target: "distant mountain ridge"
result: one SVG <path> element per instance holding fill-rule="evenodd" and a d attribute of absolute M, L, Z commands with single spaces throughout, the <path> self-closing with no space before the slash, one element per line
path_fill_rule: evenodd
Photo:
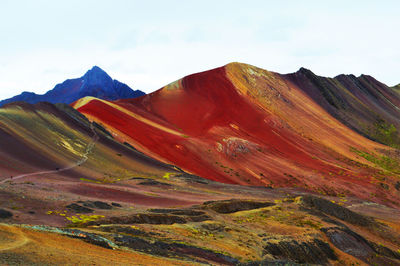
<path fill-rule="evenodd" d="M 11 102 L 22 101 L 34 104 L 39 102 L 64 103 L 69 104 L 85 96 L 92 96 L 103 99 L 109 100 L 113 100 L 130 98 L 134 98 L 145 95 L 145 93 L 139 90 L 133 90 L 127 85 L 111 78 L 107 73 L 98 66 L 94 66 L 83 75 L 82 77 L 73 79 L 68 79 L 63 82 L 58 84 L 51 90 L 42 95 L 40 95 L 30 92 L 25 92 L 11 98 L 0 101 L 0 106 Z"/>

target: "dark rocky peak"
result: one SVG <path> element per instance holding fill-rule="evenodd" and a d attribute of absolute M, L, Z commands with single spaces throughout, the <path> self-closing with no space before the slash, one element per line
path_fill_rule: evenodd
<path fill-rule="evenodd" d="M 83 77 L 86 78 L 88 78 L 92 76 L 105 76 L 109 77 L 109 76 L 104 70 L 97 66 L 93 66 L 92 68 L 87 71 Z"/>
<path fill-rule="evenodd" d="M 335 75 L 334 79 L 342 80 L 347 79 L 355 80 L 358 78 L 355 75 L 351 74 L 340 74 L 336 76 Z"/>
<path fill-rule="evenodd" d="M 364 74 L 362 74 L 358 77 L 361 78 L 368 78 L 366 79 L 374 78 L 370 75 Z"/>
<path fill-rule="evenodd" d="M 85 83 L 90 86 L 95 85 L 108 85 L 112 86 L 112 82 L 113 82 L 112 78 L 103 70 L 99 67 L 98 66 L 94 66 L 89 70 L 88 70 L 82 78 L 84 83 Z"/>
<path fill-rule="evenodd" d="M 368 86 L 370 86 L 378 88 L 378 87 L 383 88 L 387 88 L 389 87 L 385 84 L 377 80 L 373 77 L 371 75 L 361 74 L 357 79 L 362 83 L 368 84 Z"/>
<path fill-rule="evenodd" d="M 314 76 L 315 74 L 310 70 L 303 67 L 302 67 L 295 73 L 298 74 L 302 74 L 307 76 L 312 75 Z"/>
<path fill-rule="evenodd" d="M 288 75 L 293 77 L 296 79 L 304 80 L 308 80 L 312 82 L 313 83 L 318 83 L 318 79 L 321 78 L 315 74 L 310 70 L 303 67 L 302 67 L 296 72 Z"/>

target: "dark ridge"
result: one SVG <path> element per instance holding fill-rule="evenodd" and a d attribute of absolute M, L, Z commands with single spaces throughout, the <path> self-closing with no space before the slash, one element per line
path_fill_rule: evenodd
<path fill-rule="evenodd" d="M 136 150 L 134 151 L 140 152 L 138 150 L 129 143 L 127 142 L 122 143 L 131 149 Z"/>
<path fill-rule="evenodd" d="M 91 208 L 100 209 L 105 209 L 109 210 L 112 209 L 112 205 L 109 204 L 105 202 L 99 201 L 86 201 L 81 203 L 83 203 L 83 206 Z"/>
<path fill-rule="evenodd" d="M 12 213 L 6 210 L 2 209 L 0 209 L 0 219 L 5 219 L 10 218 L 14 215 Z"/>
<path fill-rule="evenodd" d="M 400 260 L 400 253 L 394 251 L 386 247 L 367 240 L 358 234 L 345 227 L 331 227 L 329 228 L 321 228 L 321 231 L 325 233 L 332 243 L 336 247 L 344 252 L 362 260 L 368 263 L 372 263 L 371 259 L 373 259 L 373 262 L 381 264 L 385 262 L 396 262 L 391 259 Z M 382 259 L 382 256 L 387 258 Z"/>
<path fill-rule="evenodd" d="M 93 211 L 94 210 L 86 207 L 84 207 L 75 203 L 73 203 L 68 205 L 67 204 L 66 208 L 72 211 L 79 213 L 92 213 Z"/>
<path fill-rule="evenodd" d="M 75 230 L 74 233 L 82 232 L 79 234 L 81 235 L 67 235 L 68 237 L 73 238 L 79 239 L 90 244 L 102 247 L 108 249 L 114 249 L 109 244 L 104 238 L 100 238 L 98 235 L 89 233 L 74 229 Z"/>
<path fill-rule="evenodd" d="M 336 260 L 338 259 L 334 251 L 330 248 L 329 244 L 321 240 L 317 239 L 312 240 L 307 242 L 299 242 L 295 240 L 283 240 L 268 242 L 267 243 L 264 248 L 264 255 L 271 254 L 274 258 L 281 259 L 287 259 L 290 261 L 297 263 L 307 263 L 323 265 L 327 265 L 329 260 Z"/>
<path fill-rule="evenodd" d="M 155 213 L 167 213 L 175 215 L 179 215 L 194 216 L 204 215 L 205 213 L 206 212 L 202 211 L 187 209 L 151 209 L 148 211 Z"/>
<path fill-rule="evenodd" d="M 98 229 L 104 232 L 107 232 L 117 234 L 119 233 L 126 234 L 134 236 L 142 236 L 147 237 L 160 235 L 157 233 L 151 232 L 147 232 L 134 228 L 130 227 L 132 226 L 113 225 L 108 225 L 110 226 L 103 226 L 95 228 Z"/>
<path fill-rule="evenodd" d="M 149 186 L 173 186 L 170 184 L 161 182 L 154 180 L 148 180 L 146 181 L 145 181 L 138 183 L 138 185 Z"/>
<path fill-rule="evenodd" d="M 166 257 L 175 257 L 187 259 L 191 260 L 195 262 L 200 262 L 204 263 L 208 261 L 212 261 L 218 265 L 236 265 L 240 262 L 238 260 L 229 256 L 214 252 L 214 251 L 186 244 L 174 242 L 171 243 L 163 241 L 157 240 L 153 240 L 153 241 L 131 236 L 125 235 L 115 235 L 114 238 L 115 243 L 120 246 L 127 247 L 133 250 L 155 255 Z"/>
<path fill-rule="evenodd" d="M 20 107 L 29 106 L 29 103 L 22 101 L 12 101 L 14 102 L 7 103 L 3 105 L 0 104 L 1 108 L 11 108 L 19 106 Z"/>
<path fill-rule="evenodd" d="M 153 214 L 139 213 L 141 214 L 136 214 L 128 216 L 112 217 L 91 222 L 86 223 L 86 225 L 111 224 L 168 224 L 168 225 L 176 223 L 181 224 L 187 223 L 187 220 L 183 217 L 175 215 L 163 214 Z"/>
<path fill-rule="evenodd" d="M 365 261 L 367 257 L 369 257 L 374 251 L 367 241 L 362 237 L 349 229 L 337 227 L 333 227 L 331 228 L 322 228 L 321 231 L 325 233 L 332 243 L 336 247 L 346 253 Z"/>
<path fill-rule="evenodd" d="M 348 79 L 346 78 L 351 79 L 356 79 L 358 78 L 354 75 L 352 74 L 340 74 L 336 76 L 335 75 L 334 79 Z"/>
<path fill-rule="evenodd" d="M 307 207 L 317 210 L 323 213 L 334 217 L 346 222 L 353 224 L 364 226 L 370 226 L 376 224 L 373 218 L 362 215 L 354 212 L 344 207 L 337 204 L 333 203 L 328 200 L 310 195 L 302 196 L 302 204 Z"/>
<path fill-rule="evenodd" d="M 358 78 L 353 75 L 346 75 L 342 74 L 332 78 L 318 76 L 305 68 L 301 68 L 300 70 L 294 73 L 283 75 L 297 86 L 331 115 L 356 132 L 374 141 L 396 148 L 400 147 L 399 128 L 400 130 L 400 111 L 397 107 L 400 106 L 400 93 L 395 87 L 391 88 L 380 82 L 368 75 L 360 75 Z M 396 132 L 392 137 L 386 137 L 389 133 L 377 125 L 377 121 L 383 121 L 385 128 L 389 128 L 393 125 Z"/>
<path fill-rule="evenodd" d="M 216 201 L 212 201 L 204 202 L 203 204 L 203 208 L 206 209 L 210 209 L 216 212 L 221 213 L 227 214 L 228 213 L 232 213 L 240 211 L 256 209 L 275 205 L 275 203 L 267 202 L 260 202 L 248 200 L 241 200 L 231 199 L 233 200 Z"/>
<path fill-rule="evenodd" d="M 197 175 L 193 175 L 188 173 L 186 173 L 181 169 L 175 166 L 173 167 L 178 170 L 182 174 L 177 174 L 175 177 L 181 178 L 188 182 L 192 183 L 209 184 L 215 182 L 198 176 Z"/>
<path fill-rule="evenodd" d="M 109 217 L 95 221 L 86 223 L 86 226 L 94 225 L 109 224 L 165 224 L 170 225 L 175 223 L 180 224 L 184 224 L 190 222 L 199 222 L 211 219 L 208 215 L 199 212 L 199 215 L 195 215 L 194 211 L 191 216 L 189 211 L 185 211 L 181 212 L 179 210 L 173 213 L 140 213 L 128 216 Z"/>
<path fill-rule="evenodd" d="M 307 69 L 301 67 L 299 71 L 294 74 L 297 75 L 302 75 L 306 77 L 322 94 L 322 95 L 326 100 L 329 104 L 337 109 L 345 107 L 344 106 L 344 102 L 341 101 L 341 99 L 337 98 L 331 84 L 328 79 L 320 77 L 316 75 L 311 71 Z"/>
<path fill-rule="evenodd" d="M 114 138 L 110 132 L 106 130 L 103 126 L 95 122 L 92 122 L 95 128 L 99 130 L 99 131 L 107 136 L 108 136 L 112 138 Z"/>
<path fill-rule="evenodd" d="M 296 72 L 294 73 L 300 73 L 306 75 L 315 75 L 312 71 L 306 68 L 302 67 L 300 67 L 300 69 Z"/>
<path fill-rule="evenodd" d="M 86 125 L 88 125 L 90 122 L 84 115 L 73 108 L 70 105 L 62 103 L 57 103 L 56 102 L 55 107 L 61 111 L 66 113 L 67 114 L 73 119 Z"/>

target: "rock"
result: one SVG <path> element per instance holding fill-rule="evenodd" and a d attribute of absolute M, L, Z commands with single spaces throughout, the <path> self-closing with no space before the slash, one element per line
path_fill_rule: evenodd
<path fill-rule="evenodd" d="M 325 233 L 330 240 L 336 247 L 344 252 L 364 261 L 369 264 L 373 264 L 382 265 L 387 263 L 395 265 L 396 261 L 400 260 L 400 253 L 394 251 L 382 245 L 377 244 L 367 240 L 361 236 L 347 228 L 334 227 L 330 228 L 322 228 L 321 231 Z"/>
<path fill-rule="evenodd" d="M 94 208 L 103 209 L 112 209 L 112 206 L 109 204 L 104 202 L 98 201 L 94 201 L 93 204 L 96 207 Z"/>
<path fill-rule="evenodd" d="M 396 259 L 400 261 L 400 253 L 398 250 L 397 252 L 390 249 L 382 245 L 381 245 L 368 241 L 368 242 L 375 251 L 378 254 L 382 256 L 389 257 L 387 258 L 392 258 Z"/>
<path fill-rule="evenodd" d="M 104 248 L 111 249 L 113 249 L 117 247 L 113 242 L 106 238 L 100 235 L 93 233 L 86 232 L 75 228 L 73 229 L 65 228 L 61 228 L 43 225 L 22 225 L 22 227 L 27 228 L 33 229 L 34 230 L 60 234 L 73 238 L 77 238 L 94 245 L 100 246 Z"/>
<path fill-rule="evenodd" d="M 115 243 L 120 246 L 127 247 L 134 250 L 154 255 L 168 257 L 177 257 L 184 258 L 191 261 L 205 263 L 209 261 L 214 265 L 236 265 L 240 262 L 238 260 L 229 256 L 206 249 L 186 244 L 174 242 L 170 243 L 163 241 L 157 240 L 153 240 L 153 241 L 131 236 L 123 235 L 115 235 L 114 238 Z"/>
<path fill-rule="evenodd" d="M 329 238 L 333 245 L 344 252 L 353 256 L 364 260 L 374 252 L 370 245 L 366 242 L 364 238 L 353 232 L 342 228 L 334 227 L 336 228 L 323 228 L 321 229 Z"/>
<path fill-rule="evenodd" d="M 302 201 L 303 205 L 307 207 L 337 218 L 355 225 L 368 226 L 375 224 L 373 218 L 362 215 L 354 212 L 344 207 L 325 199 L 309 195 L 302 197 Z"/>
<path fill-rule="evenodd" d="M 86 223 L 86 225 L 109 224 L 168 224 L 168 225 L 176 223 L 181 224 L 188 223 L 186 218 L 175 215 L 165 214 L 154 214 L 140 213 L 129 216 L 111 217 L 95 221 Z"/>
<path fill-rule="evenodd" d="M 3 209 L 0 209 L 0 219 L 4 219 L 11 218 L 13 215 L 11 212 Z"/>
<path fill-rule="evenodd" d="M 85 201 L 87 202 L 83 202 L 83 206 L 91 208 L 100 209 L 112 209 L 112 206 L 109 204 L 105 202 L 99 201 Z"/>
<path fill-rule="evenodd" d="M 208 231 L 213 232 L 224 232 L 225 230 L 225 226 L 223 224 L 217 223 L 203 223 L 202 225 L 201 223 L 201 228 Z"/>
<path fill-rule="evenodd" d="M 266 207 L 275 205 L 274 203 L 268 202 L 261 202 L 246 200 L 226 200 L 222 201 L 214 201 L 204 202 L 203 205 L 204 208 L 213 210 L 219 213 L 224 213 L 224 214 L 237 212 L 240 211 L 249 210 Z"/>
<path fill-rule="evenodd" d="M 289 260 L 296 263 L 303 263 L 322 264 L 324 265 L 328 263 L 328 259 L 331 260 L 336 260 L 338 259 L 334 251 L 330 248 L 329 244 L 323 241 L 318 239 L 314 239 L 310 241 L 304 242 L 299 242 L 295 240 L 276 240 L 274 239 L 266 244 L 264 248 L 264 255 L 268 254 L 272 255 L 275 259 Z"/>
<path fill-rule="evenodd" d="M 191 216 L 187 217 L 187 221 L 190 222 L 200 222 L 208 220 L 212 220 L 213 219 L 209 216 L 204 214 L 203 215 L 195 216 Z"/>
<path fill-rule="evenodd" d="M 387 190 L 389 190 L 389 185 L 386 184 L 381 182 L 381 183 L 378 184 L 384 189 Z"/>
<path fill-rule="evenodd" d="M 167 213 L 175 215 L 180 215 L 193 216 L 197 216 L 205 214 L 205 213 L 206 212 L 202 211 L 187 209 L 151 209 L 148 211 L 155 213 Z"/>
<path fill-rule="evenodd" d="M 122 205 L 118 203 L 112 202 L 111 205 L 115 207 L 122 207 Z"/>
<path fill-rule="evenodd" d="M 147 180 L 149 181 L 145 181 L 138 183 L 138 185 L 151 186 L 158 186 L 156 185 L 162 186 L 160 185 L 167 186 L 171 186 L 171 184 L 169 184 L 161 182 L 154 180 Z"/>
<path fill-rule="evenodd" d="M 175 176 L 181 178 L 190 183 L 211 184 L 210 183 L 214 182 L 212 181 L 207 179 L 194 175 L 186 173 L 182 173 Z"/>
<path fill-rule="evenodd" d="M 93 211 L 92 209 L 85 207 L 79 205 L 75 203 L 73 203 L 66 206 L 66 208 L 67 208 L 78 213 L 92 213 Z"/>
<path fill-rule="evenodd" d="M 105 232 L 116 233 L 121 233 L 127 235 L 125 234 L 136 236 L 142 236 L 147 237 L 159 235 L 158 233 L 151 232 L 147 232 L 134 228 L 133 228 L 130 226 L 117 226 L 111 225 L 113 226 L 105 226 L 99 227 L 100 229 L 101 230 Z"/>

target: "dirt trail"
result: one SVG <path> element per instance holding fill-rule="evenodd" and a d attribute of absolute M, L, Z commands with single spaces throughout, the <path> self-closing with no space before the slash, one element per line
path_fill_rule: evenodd
<path fill-rule="evenodd" d="M 88 158 L 88 156 L 93 149 L 95 145 L 99 138 L 94 128 L 93 124 L 90 125 L 90 126 L 93 133 L 94 134 L 92 138 L 90 143 L 87 146 L 85 152 L 79 160 L 72 165 L 62 168 L 55 170 L 40 171 L 26 174 L 23 174 L 9 178 L 0 181 L 0 184 L 4 184 L 5 182 L 12 181 L 26 177 L 31 176 L 57 173 L 69 170 L 86 162 Z"/>
<path fill-rule="evenodd" d="M 0 251 L 2 251 L 11 250 L 22 246 L 30 242 L 30 239 L 25 236 L 23 232 L 19 229 L 15 227 L 5 224 L 0 224 L 0 235 L 2 230 L 8 233 L 12 233 L 13 237 L 15 237 L 14 241 L 10 242 L 0 243 Z M 3 227 L 4 229 L 1 228 Z"/>

